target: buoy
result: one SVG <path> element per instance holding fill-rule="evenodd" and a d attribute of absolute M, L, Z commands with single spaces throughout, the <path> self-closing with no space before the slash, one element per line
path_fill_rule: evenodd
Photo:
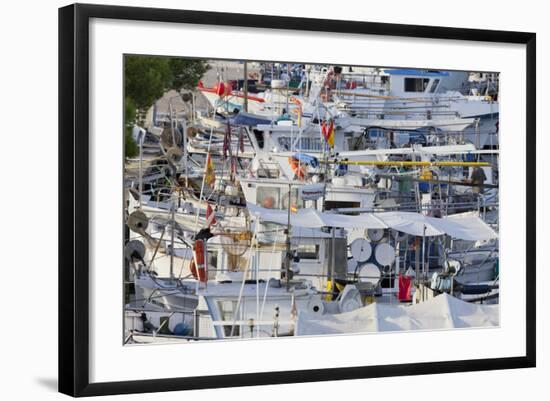
<path fill-rule="evenodd" d="M 218 96 L 223 97 L 224 97 L 230 94 L 231 92 L 231 86 L 223 82 L 220 82 L 215 85 L 214 86 L 213 88 Z"/>
<path fill-rule="evenodd" d="M 180 336 L 190 336 L 192 333 L 191 327 L 186 323 L 185 322 L 181 322 L 177 324 L 176 324 L 173 330 L 173 334 Z"/>
<path fill-rule="evenodd" d="M 128 217 L 127 224 L 130 229 L 135 232 L 140 234 L 144 233 L 148 225 L 149 220 L 145 213 L 140 210 L 133 211 Z"/>
<path fill-rule="evenodd" d="M 206 266 L 205 261 L 205 245 L 203 240 L 196 240 L 194 246 L 195 257 L 196 265 L 196 270 L 199 281 L 203 282 L 207 282 Z"/>

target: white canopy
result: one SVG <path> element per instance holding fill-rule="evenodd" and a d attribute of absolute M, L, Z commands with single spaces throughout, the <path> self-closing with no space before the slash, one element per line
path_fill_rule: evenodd
<path fill-rule="evenodd" d="M 454 238 L 474 241 L 498 238 L 498 234 L 481 219 L 477 216 L 469 214 L 452 216 L 441 218 L 429 217 L 418 213 L 402 212 L 366 213 L 355 216 L 324 212 L 320 212 L 315 209 L 299 209 L 296 213 L 290 213 L 290 226 L 309 228 L 333 227 L 367 229 L 382 229 L 389 228 L 415 236 L 431 236 L 448 235 Z M 286 225 L 288 221 L 288 211 L 263 208 L 249 203 L 248 208 L 251 214 L 263 221 Z"/>
<path fill-rule="evenodd" d="M 458 239 L 475 241 L 478 240 L 485 240 L 498 238 L 498 234 L 480 218 L 475 215 L 463 215 L 449 216 L 442 218 L 429 217 L 421 214 L 408 212 L 386 212 L 384 213 L 377 213 L 376 216 L 392 229 L 416 236 L 436 236 L 445 234 Z"/>
<path fill-rule="evenodd" d="M 374 303 L 350 312 L 332 315 L 328 314 L 320 316 L 314 313 L 299 311 L 295 331 L 296 335 L 311 335 L 378 332 L 409 330 L 432 330 L 456 328 L 491 327 L 499 325 L 499 305 L 481 305 L 468 303 L 446 294 L 441 294 L 433 299 L 411 306 Z"/>
<path fill-rule="evenodd" d="M 350 228 L 376 228 L 383 229 L 389 227 L 373 214 L 364 214 L 356 216 L 352 216 L 332 213 L 320 212 L 315 209 L 309 208 L 307 209 L 300 209 L 296 212 L 290 214 L 290 225 L 293 226 L 308 228 L 333 227 Z M 248 208 L 250 213 L 264 221 L 287 225 L 288 221 L 288 210 L 282 210 L 266 209 L 249 203 Z"/>

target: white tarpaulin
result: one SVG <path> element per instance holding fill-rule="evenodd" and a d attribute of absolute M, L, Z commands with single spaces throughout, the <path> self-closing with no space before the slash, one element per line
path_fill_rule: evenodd
<path fill-rule="evenodd" d="M 306 209 L 300 209 L 296 212 L 290 214 L 290 225 L 295 227 L 312 228 L 331 227 L 369 229 L 382 229 L 389 228 L 415 236 L 431 236 L 448 235 L 457 239 L 476 241 L 498 238 L 498 234 L 481 219 L 474 215 L 460 215 L 441 218 L 429 217 L 418 213 L 402 212 L 366 213 L 354 216 L 331 213 L 323 213 L 311 208 Z M 265 222 L 271 222 L 284 225 L 288 225 L 288 211 L 263 208 L 254 204 L 248 203 L 249 212 L 254 216 Z"/>
<path fill-rule="evenodd" d="M 416 236 L 436 236 L 445 234 L 458 239 L 475 241 L 480 240 L 486 240 L 498 238 L 498 234 L 480 218 L 474 215 L 464 215 L 450 216 L 442 218 L 429 217 L 418 213 L 404 212 L 387 212 L 385 213 L 376 213 L 376 216 L 392 229 Z"/>
<path fill-rule="evenodd" d="M 319 314 L 299 311 L 295 331 L 296 335 L 346 334 L 353 333 L 379 332 L 409 330 L 433 330 L 459 328 L 492 327 L 499 325 L 499 305 L 483 305 L 467 303 L 447 294 L 442 294 L 432 299 L 416 305 L 395 305 L 374 303 L 347 313 L 318 315 Z"/>
<path fill-rule="evenodd" d="M 306 209 L 300 209 L 294 213 L 290 213 L 290 226 L 309 228 L 333 227 L 346 228 L 370 228 L 383 229 L 389 227 L 372 214 L 364 214 L 356 216 L 320 212 L 315 209 L 310 208 Z M 287 225 L 288 221 L 288 211 L 263 208 L 249 203 L 248 206 L 249 212 L 263 221 Z"/>

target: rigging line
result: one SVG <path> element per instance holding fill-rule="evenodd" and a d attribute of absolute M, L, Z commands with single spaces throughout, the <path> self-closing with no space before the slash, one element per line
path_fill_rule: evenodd
<path fill-rule="evenodd" d="M 269 285 L 269 277 L 266 282 L 266 285 L 263 298 L 260 316 L 263 316 L 265 308 L 266 301 Z M 268 278 L 272 270 L 274 264 L 275 258 L 271 258 L 267 275 Z M 273 242 L 272 253 L 275 253 L 275 250 L 277 242 L 275 239 Z M 279 233 L 282 230 L 278 229 L 276 231 L 276 237 L 278 237 Z"/>
<path fill-rule="evenodd" d="M 197 232 L 198 218 L 199 214 L 200 206 L 201 205 L 203 196 L 206 177 L 206 172 L 203 176 L 199 198 L 199 207 L 197 207 L 197 210 L 195 218 L 195 232 Z M 206 161 L 207 161 L 211 146 L 214 127 L 212 126 L 211 128 L 209 140 L 207 150 Z M 205 162 L 205 164 L 205 171 L 207 167 Z"/>
<path fill-rule="evenodd" d="M 236 328 L 237 315 L 240 311 L 240 308 L 246 281 L 246 276 L 251 266 L 252 261 L 252 257 L 250 257 L 244 272 L 241 286 L 237 303 L 233 315 L 233 321 L 231 327 L 230 337 L 234 337 L 235 326 Z M 257 231 L 255 226 L 254 233 L 251 242 L 251 246 L 252 248 L 253 241 L 257 239 Z"/>

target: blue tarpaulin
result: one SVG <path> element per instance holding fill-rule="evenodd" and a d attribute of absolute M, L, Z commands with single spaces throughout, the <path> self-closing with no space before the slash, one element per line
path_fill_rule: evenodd
<path fill-rule="evenodd" d="M 241 111 L 234 117 L 230 119 L 230 123 L 234 125 L 254 126 L 262 124 L 270 124 L 271 120 L 263 117 L 248 113 L 243 112 Z"/>
<path fill-rule="evenodd" d="M 317 158 L 309 155 L 300 153 L 295 153 L 292 157 L 297 160 L 302 164 L 309 164 L 311 167 L 316 168 L 319 166 L 319 162 Z"/>

